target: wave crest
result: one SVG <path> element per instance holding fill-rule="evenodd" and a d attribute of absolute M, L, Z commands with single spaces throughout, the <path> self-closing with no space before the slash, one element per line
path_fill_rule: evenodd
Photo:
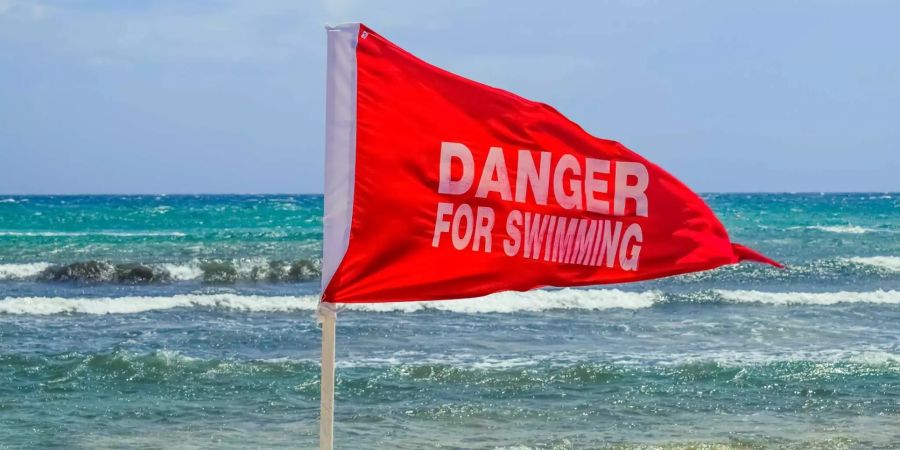
<path fill-rule="evenodd" d="M 850 224 L 845 225 L 816 225 L 800 227 L 791 227 L 791 229 L 802 229 L 813 230 L 831 233 L 844 234 L 857 234 L 876 233 L 883 230 L 874 229 Z"/>
<path fill-rule="evenodd" d="M 51 266 L 51 263 L 41 262 L 37 262 L 33 263 L 0 264 L 0 280 L 24 280 L 36 278 L 38 275 Z"/>
<path fill-rule="evenodd" d="M 255 259 L 239 259 L 235 260 L 194 261 L 183 263 L 164 263 L 152 264 L 130 263 L 116 263 L 92 260 L 75 262 L 67 264 L 54 264 L 43 262 L 12 264 L 0 264 L 0 280 L 24 281 L 100 283 L 105 282 L 130 284 L 196 280 L 208 283 L 233 283 L 241 281 L 304 282 L 320 279 L 320 266 L 317 261 L 305 260 L 290 261 Z"/>
<path fill-rule="evenodd" d="M 502 313 L 528 313 L 558 310 L 596 311 L 611 309 L 637 310 L 660 305 L 702 303 L 751 304 L 787 306 L 823 306 L 859 303 L 890 305 L 900 305 L 900 291 L 834 292 L 767 292 L 748 290 L 721 290 L 701 291 L 685 294 L 666 294 L 658 291 L 630 292 L 613 289 L 571 289 L 539 290 L 524 292 L 502 292 L 479 298 L 422 302 L 366 303 L 342 304 L 343 309 L 352 311 L 394 313 L 413 313 L 430 311 L 467 314 Z M 130 314 L 184 308 L 198 308 L 255 312 L 313 311 L 317 307 L 318 295 L 294 296 L 266 296 L 223 293 L 219 294 L 187 294 L 168 296 L 139 296 L 88 298 L 37 297 L 9 297 L 0 301 L 0 314 L 33 315 L 85 314 L 91 315 Z"/>
<path fill-rule="evenodd" d="M 850 303 L 895 304 L 900 304 L 900 291 L 890 290 L 881 290 L 862 292 L 841 291 L 837 292 L 768 292 L 749 290 L 713 290 L 717 295 L 727 302 L 740 303 L 755 303 L 775 305 L 818 305 L 823 306 Z"/>
<path fill-rule="evenodd" d="M 871 257 L 855 257 L 847 258 L 848 261 L 857 264 L 876 267 L 882 269 L 894 272 L 900 272 L 900 257 L 894 256 L 873 256 Z"/>

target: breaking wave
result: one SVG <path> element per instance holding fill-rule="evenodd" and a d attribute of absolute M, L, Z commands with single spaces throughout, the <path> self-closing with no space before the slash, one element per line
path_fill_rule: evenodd
<path fill-rule="evenodd" d="M 225 261 L 195 261 L 184 263 L 159 263 L 155 264 L 119 263 L 92 260 L 75 262 L 67 264 L 53 264 L 45 262 L 10 264 L 0 264 L 0 280 L 56 282 L 74 282 L 97 283 L 108 282 L 130 284 L 195 280 L 210 283 L 232 283 L 240 281 L 301 282 L 320 279 L 320 268 L 318 262 L 307 260 L 290 261 L 255 259 L 242 259 Z"/>
<path fill-rule="evenodd" d="M 428 311 L 467 314 L 498 313 L 527 313 L 558 310 L 595 311 L 613 309 L 637 310 L 662 305 L 702 303 L 715 304 L 748 304 L 794 306 L 823 306 L 860 303 L 890 305 L 900 305 L 900 291 L 884 290 L 865 292 L 766 292 L 750 290 L 707 290 L 684 294 L 669 294 L 657 291 L 629 292 L 616 289 L 566 289 L 523 292 L 505 292 L 473 299 L 420 302 L 370 303 L 341 305 L 347 310 L 369 312 L 415 313 Z M 184 308 L 261 312 L 313 311 L 317 305 L 318 297 L 314 295 L 296 296 L 266 296 L 223 293 L 219 294 L 188 294 L 168 296 L 138 296 L 86 298 L 40 297 L 8 297 L 0 301 L 0 314 L 33 315 L 84 314 L 90 315 L 129 314 Z"/>
<path fill-rule="evenodd" d="M 52 264 L 44 262 L 37 262 L 34 263 L 0 264 L 0 280 L 23 280 L 34 279 L 45 270 L 49 268 Z"/>
<path fill-rule="evenodd" d="M 900 257 L 890 256 L 882 256 L 862 257 L 854 256 L 823 259 L 810 261 L 799 264 L 789 264 L 783 269 L 755 264 L 728 265 L 712 270 L 681 275 L 674 278 L 676 282 L 688 283 L 699 282 L 766 282 L 780 281 L 784 282 L 805 281 L 813 281 L 818 282 L 834 280 L 839 281 L 850 279 L 895 279 L 900 269 Z"/>
<path fill-rule="evenodd" d="M 228 294 L 186 294 L 162 297 L 137 296 L 94 298 L 30 297 L 10 297 L 0 301 L 0 314 L 20 314 L 43 315 L 68 314 L 129 314 L 179 308 L 203 308 L 262 312 L 313 311 L 317 307 L 318 296 L 267 296 Z M 374 312 L 399 312 L 410 313 L 429 310 L 462 313 L 499 313 L 532 312 L 559 309 L 599 310 L 612 308 L 637 309 L 651 307 L 660 294 L 653 292 L 625 292 L 617 290 L 587 290 L 564 289 L 553 291 L 507 292 L 495 294 L 479 299 L 384 303 L 346 304 L 347 310 Z"/>
<path fill-rule="evenodd" d="M 880 230 L 871 228 L 867 228 L 859 226 L 853 225 L 813 225 L 815 226 L 797 227 L 792 228 L 802 228 L 832 233 L 845 234 L 861 234 L 877 232 Z"/>
<path fill-rule="evenodd" d="M 225 284 L 245 281 L 254 282 L 305 282 L 318 280 L 320 276 L 320 262 L 316 260 L 303 260 L 289 261 L 260 258 L 152 263 L 118 263 L 92 260 L 61 264 L 38 262 L 0 264 L 0 281 L 78 282 L 95 283 L 124 283 L 128 284 L 194 281 L 217 284 Z M 710 281 L 721 282 L 821 280 L 842 280 L 848 277 L 893 278 L 900 272 L 900 256 L 854 256 L 811 261 L 778 269 L 760 265 L 746 264 L 724 266 L 714 270 L 682 275 L 676 278 L 676 282 L 687 283 Z"/>
<path fill-rule="evenodd" d="M 61 314 L 86 314 L 90 315 L 127 314 L 182 308 L 201 308 L 264 312 L 283 312 L 297 310 L 313 310 L 317 303 L 317 296 L 303 296 L 293 297 L 241 295 L 231 294 L 188 294 L 163 297 L 137 296 L 93 298 L 33 297 L 14 297 L 0 300 L 0 314 L 56 315 Z"/>
<path fill-rule="evenodd" d="M 867 292 L 850 292 L 846 291 L 832 292 L 766 292 L 750 290 L 714 290 L 713 292 L 727 302 L 740 303 L 756 303 L 776 305 L 831 305 L 849 303 L 894 304 L 900 304 L 900 291 L 892 290 L 879 290 Z"/>
<path fill-rule="evenodd" d="M 855 257 L 847 258 L 848 261 L 857 264 L 872 266 L 894 272 L 900 272 L 900 257 L 894 256 L 874 256 L 870 257 Z"/>
<path fill-rule="evenodd" d="M 432 390 L 441 385 L 464 385 L 474 388 L 481 387 L 540 388 L 550 385 L 593 385 L 657 383 L 685 382 L 696 383 L 720 383 L 723 388 L 756 389 L 777 380 L 781 383 L 802 383 L 844 381 L 858 377 L 887 377 L 886 382 L 900 375 L 900 363 L 895 356 L 871 360 L 866 357 L 811 359 L 784 356 L 763 361 L 721 362 L 714 357 L 667 363 L 620 364 L 606 360 L 554 361 L 538 358 L 526 366 L 433 360 L 386 361 L 382 364 L 372 365 L 364 361 L 340 361 L 339 383 L 347 394 L 375 395 L 411 383 L 432 384 Z M 303 394 L 317 394 L 320 367 L 317 360 L 283 358 L 271 359 L 243 359 L 199 358 L 168 350 L 139 353 L 118 351 L 90 354 L 72 353 L 44 356 L 0 355 L 0 371 L 30 377 L 39 374 L 55 383 L 76 383 L 85 377 L 112 382 L 121 382 L 178 380 L 186 385 L 215 383 L 223 377 L 240 375 L 260 382 L 255 388 L 270 389 L 273 381 L 278 380 L 300 388 Z M 491 356 L 488 361 L 503 361 Z M 93 383 L 82 383 L 88 389 Z M 867 389 L 870 384 L 857 387 Z"/>

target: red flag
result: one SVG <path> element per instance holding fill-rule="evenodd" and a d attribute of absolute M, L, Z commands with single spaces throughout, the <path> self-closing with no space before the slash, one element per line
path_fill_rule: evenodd
<path fill-rule="evenodd" d="M 354 24 L 329 29 L 323 302 L 381 302 L 474 297 L 505 290 L 526 290 L 543 286 L 570 286 L 630 282 L 708 269 L 745 260 L 780 265 L 749 248 L 731 243 L 725 228 L 697 195 L 667 172 L 617 142 L 592 136 L 549 106 L 456 75 L 433 66 L 408 53 L 364 25 Z"/>

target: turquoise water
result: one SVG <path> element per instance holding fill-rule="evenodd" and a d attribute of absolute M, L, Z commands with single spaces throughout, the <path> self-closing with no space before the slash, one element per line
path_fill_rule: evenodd
<path fill-rule="evenodd" d="M 477 300 L 356 306 L 339 314 L 336 437 L 339 448 L 708 448 L 900 448 L 900 194 L 705 194 L 735 239 L 788 264 L 786 271 L 749 264 L 663 280 L 628 285 L 501 294 Z M 313 318 L 320 268 L 322 196 L 267 195 L 263 196 L 0 196 L 0 447 L 121 448 L 193 448 L 314 447 L 317 441 L 319 332 Z"/>

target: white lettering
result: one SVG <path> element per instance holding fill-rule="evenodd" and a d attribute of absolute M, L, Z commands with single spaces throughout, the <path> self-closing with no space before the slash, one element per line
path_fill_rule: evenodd
<path fill-rule="evenodd" d="M 495 220 L 495 214 L 493 209 L 489 207 L 478 206 L 476 217 L 477 217 L 474 235 L 473 251 L 479 251 L 482 240 L 484 241 L 484 253 L 491 253 L 492 243 L 492 232 Z"/>
<path fill-rule="evenodd" d="M 566 209 L 582 208 L 581 187 L 581 181 L 575 177 L 581 175 L 581 166 L 576 158 L 570 154 L 564 154 L 558 162 L 554 172 L 554 195 L 557 202 L 560 206 Z M 569 193 L 566 192 L 563 186 L 566 172 L 570 172 L 574 175 L 569 179 Z"/>
<path fill-rule="evenodd" d="M 610 168 L 610 161 L 592 158 L 586 158 L 585 165 L 585 195 L 586 209 L 594 213 L 609 215 L 609 201 L 597 199 L 596 193 L 604 194 L 608 192 L 608 181 L 596 178 L 595 175 L 600 174 L 609 174 Z"/>
<path fill-rule="evenodd" d="M 546 205 L 548 196 L 550 176 L 551 156 L 549 152 L 540 152 L 540 169 L 536 168 L 532 153 L 528 150 L 519 150 L 518 155 L 518 162 L 516 176 L 516 184 L 515 201 L 522 203 L 527 202 L 527 189 L 529 185 L 535 198 L 536 203 L 540 205 Z"/>
<path fill-rule="evenodd" d="M 452 225 L 453 232 L 451 234 L 454 247 L 458 250 L 464 249 L 468 244 L 472 237 L 474 228 L 473 213 L 471 206 L 467 204 L 461 204 L 457 209 L 454 215 Z M 461 223 L 464 218 L 465 220 L 464 234 L 460 234 L 461 228 L 463 228 Z"/>
<path fill-rule="evenodd" d="M 433 239 L 432 243 L 433 247 L 439 247 L 441 234 L 450 230 L 450 222 L 444 219 L 446 216 L 452 213 L 453 209 L 453 205 L 451 203 L 439 202 L 437 208 L 436 218 Z"/>
<path fill-rule="evenodd" d="M 473 184 L 474 176 L 474 160 L 471 152 L 464 144 L 449 142 L 442 142 L 439 169 L 439 183 L 438 192 L 442 194 L 461 195 L 468 191 Z M 451 177 L 453 159 L 459 160 L 462 165 L 462 174 L 458 180 L 452 180 Z"/>
<path fill-rule="evenodd" d="M 507 256 L 513 256 L 517 254 L 521 247 L 521 232 L 519 228 L 521 225 L 523 220 L 522 213 L 518 210 L 512 210 L 507 217 L 506 229 L 508 237 L 505 239 L 503 244 L 504 250 Z"/>
<path fill-rule="evenodd" d="M 636 204 L 635 209 L 635 215 L 643 217 L 648 217 L 648 204 L 647 197 L 645 192 L 649 183 L 649 176 L 646 168 L 642 163 L 618 161 L 616 165 L 615 174 L 614 215 L 618 216 L 622 216 L 626 215 L 626 202 L 629 198 L 634 200 Z M 636 184 L 628 184 L 629 177 L 636 178 Z"/>
<path fill-rule="evenodd" d="M 638 259 L 641 248 L 640 244 L 642 241 L 642 230 L 639 224 L 633 223 L 627 227 L 622 238 L 621 248 L 619 250 L 619 263 L 622 269 L 628 271 L 637 271 Z M 633 239 L 638 244 L 630 244 Z M 628 251 L 629 245 L 631 246 L 631 252 Z"/>

